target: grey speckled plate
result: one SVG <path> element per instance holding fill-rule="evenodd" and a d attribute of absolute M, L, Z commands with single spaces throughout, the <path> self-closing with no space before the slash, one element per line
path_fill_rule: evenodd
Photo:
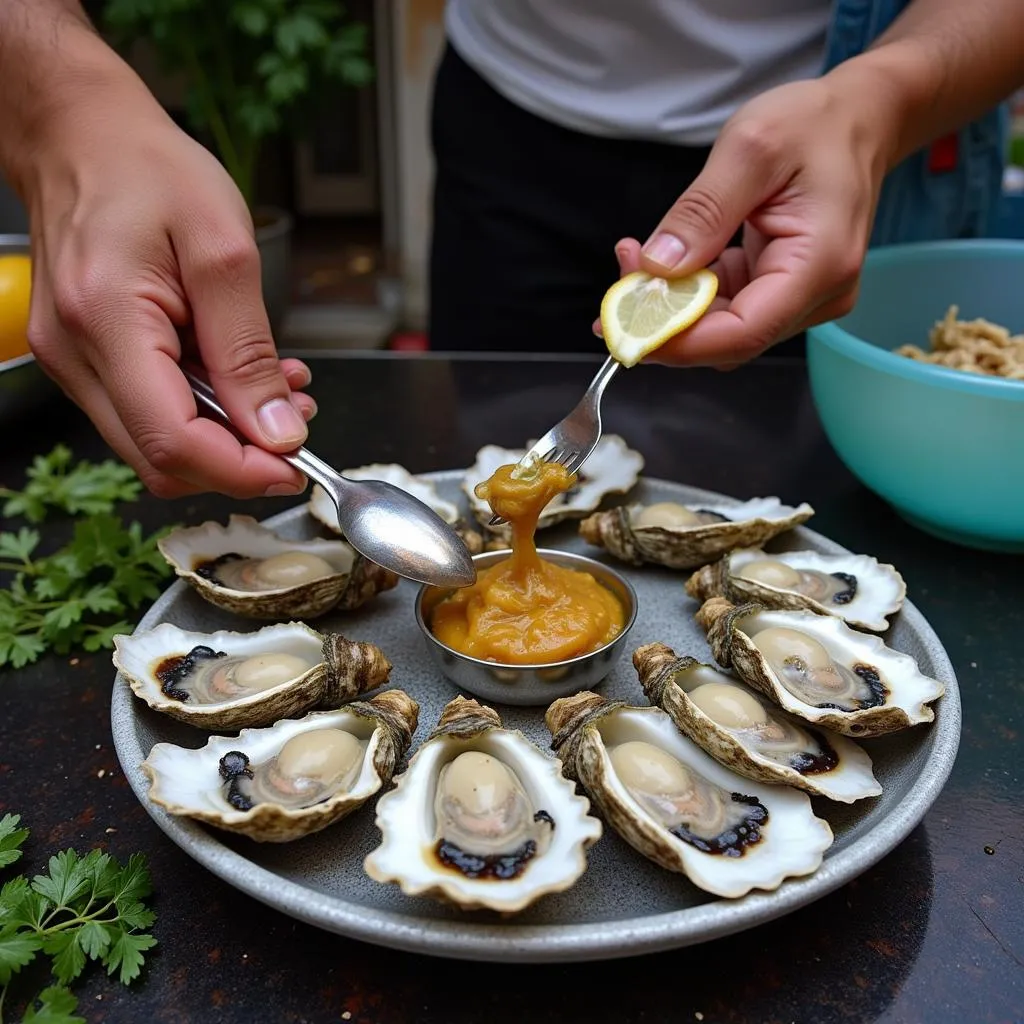
<path fill-rule="evenodd" d="M 148 782 L 138 767 L 157 740 L 201 747 L 208 734 L 154 712 L 136 698 L 120 675 L 114 683 L 111 724 L 118 756 L 131 786 L 158 825 L 192 858 L 230 884 L 289 915 L 332 932 L 394 948 L 454 958 L 508 961 L 566 961 L 622 957 L 707 941 L 782 916 L 834 890 L 871 866 L 907 836 L 936 798 L 954 763 L 962 719 L 957 681 L 943 647 L 923 616 L 908 602 L 885 638 L 890 645 L 914 657 L 924 672 L 945 682 L 947 693 L 936 705 L 936 722 L 866 742 L 884 795 L 848 807 L 815 798 L 815 811 L 831 823 L 836 839 L 816 874 L 734 900 L 716 898 L 642 857 L 609 829 L 589 853 L 589 869 L 569 891 L 545 897 L 514 918 L 503 919 L 489 911 L 460 912 L 432 900 L 404 897 L 396 886 L 376 883 L 363 873 L 362 860 L 378 841 L 373 802 L 324 832 L 287 844 L 259 844 L 164 812 L 147 799 Z M 412 752 L 435 725 L 441 709 L 458 691 L 433 669 L 412 615 L 416 584 L 406 581 L 357 612 L 315 620 L 313 625 L 379 644 L 394 664 L 390 685 L 408 690 L 422 705 Z M 639 595 L 639 613 L 628 650 L 659 639 L 679 652 L 712 661 L 703 634 L 692 618 L 696 605 L 682 589 L 686 574 L 648 566 L 625 570 Z M 147 630 L 166 620 L 196 631 L 257 628 L 262 624 L 239 619 L 201 600 L 182 582 L 173 583 L 138 625 Z M 718 494 L 646 478 L 629 497 L 643 501 L 730 502 Z M 543 708 L 497 707 L 506 726 L 520 729 L 546 751 L 551 740 L 543 724 Z M 628 655 L 598 689 L 605 695 L 646 706 Z M 544 546 L 596 554 L 622 569 L 623 565 L 582 542 L 573 523 L 555 526 L 541 533 Z M 296 538 L 318 535 L 318 525 L 302 506 L 272 518 L 267 525 Z M 828 554 L 844 549 L 804 527 L 767 545 L 777 550 L 809 547 Z M 458 489 L 461 472 L 433 474 L 444 497 L 465 502 Z"/>

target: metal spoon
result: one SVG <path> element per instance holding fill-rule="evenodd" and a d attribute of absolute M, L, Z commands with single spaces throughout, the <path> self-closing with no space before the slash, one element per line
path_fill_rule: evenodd
<path fill-rule="evenodd" d="M 347 542 L 369 559 L 409 579 L 442 587 L 464 587 L 476 582 L 476 571 L 470 553 L 454 529 L 427 505 L 407 492 L 387 482 L 371 480 L 356 481 L 344 477 L 304 447 L 298 447 L 295 451 L 279 456 L 325 490 L 336 506 L 339 525 Z M 198 400 L 235 430 L 226 412 L 218 402 L 211 387 L 192 371 L 181 368 Z"/>

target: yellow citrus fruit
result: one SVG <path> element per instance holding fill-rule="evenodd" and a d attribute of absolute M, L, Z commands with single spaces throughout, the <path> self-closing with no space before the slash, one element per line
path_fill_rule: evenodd
<path fill-rule="evenodd" d="M 29 255 L 13 254 L 0 256 L 0 363 L 27 354 L 29 350 L 27 333 L 29 318 L 31 287 L 31 261 Z"/>
<path fill-rule="evenodd" d="M 608 289 L 602 301 L 600 317 L 603 336 L 610 354 L 624 366 L 631 367 L 663 344 L 671 337 L 695 323 L 709 308 L 717 292 L 718 278 L 711 270 L 701 269 L 686 277 L 667 279 L 640 272 L 627 274 Z"/>

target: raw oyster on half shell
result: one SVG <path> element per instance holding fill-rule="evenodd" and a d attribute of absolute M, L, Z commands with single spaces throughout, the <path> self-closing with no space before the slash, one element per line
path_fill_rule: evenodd
<path fill-rule="evenodd" d="M 690 742 L 661 708 L 631 707 L 587 691 L 557 700 L 547 709 L 545 721 L 553 737 L 552 747 L 562 759 L 567 773 L 580 782 L 607 823 L 640 853 L 666 869 L 683 874 L 702 889 L 724 897 L 737 898 L 756 888 L 774 890 L 788 877 L 808 875 L 817 869 L 834 838 L 828 823 L 814 815 L 808 796 L 799 790 L 742 779 Z"/>
<path fill-rule="evenodd" d="M 446 522 L 453 525 L 460 520 L 460 511 L 457 505 L 440 497 L 434 484 L 430 481 L 412 474 L 399 464 L 376 463 L 343 470 L 341 476 L 355 480 L 380 480 L 400 488 L 430 507 Z M 336 507 L 326 491 L 316 483 L 312 488 L 309 504 L 309 511 L 312 516 L 333 532 L 341 534 Z"/>
<path fill-rule="evenodd" d="M 554 498 L 541 512 L 537 529 L 542 529 L 567 519 L 583 517 L 597 509 L 606 496 L 628 492 L 637 482 L 644 465 L 643 456 L 629 447 L 620 435 L 604 434 L 577 477 L 577 483 L 571 490 Z M 517 463 L 528 448 L 511 450 L 488 444 L 479 450 L 474 464 L 466 470 L 462 486 L 469 500 L 473 516 L 490 533 L 505 536 L 510 532 L 507 524 L 489 525 L 493 514 L 488 502 L 475 494 L 475 486 L 489 479 L 500 466 Z"/>
<path fill-rule="evenodd" d="M 262 842 L 285 842 L 322 830 L 356 810 L 387 783 L 410 744 L 418 719 L 418 703 L 401 690 L 388 690 L 366 701 L 353 702 L 338 710 L 313 712 L 299 719 L 286 719 L 264 729 L 243 729 L 238 736 L 214 736 L 201 748 L 191 749 L 164 742 L 157 743 L 141 766 L 150 781 L 149 798 L 172 814 L 189 817 Z"/>
<path fill-rule="evenodd" d="M 724 505 L 716 503 L 685 505 L 673 502 L 658 502 L 650 505 L 632 504 L 594 513 L 580 523 L 579 533 L 588 543 L 605 549 L 620 559 L 633 564 L 653 563 L 676 569 L 696 568 L 714 560 L 733 548 L 760 544 L 808 520 L 813 515 L 814 509 L 806 503 L 794 508 L 784 505 L 775 497 L 752 499 L 743 503 Z"/>
<path fill-rule="evenodd" d="M 878 636 L 850 629 L 840 618 L 804 610 L 767 609 L 753 601 L 737 607 L 722 597 L 706 600 L 695 616 L 706 632 L 714 658 L 724 668 L 733 668 L 745 682 L 762 692 L 786 710 L 808 721 L 847 735 L 860 736 L 881 735 L 935 719 L 930 703 L 943 695 L 946 687 L 939 681 L 923 674 L 912 657 L 889 648 Z"/>
<path fill-rule="evenodd" d="M 468 909 L 485 907 L 507 914 L 518 912 L 540 897 L 569 888 L 586 871 L 586 849 L 601 836 L 601 822 L 588 814 L 589 803 L 561 773 L 561 763 L 540 751 L 521 732 L 504 729 L 496 711 L 474 700 L 458 697 L 445 706 L 436 728 L 411 758 L 407 770 L 395 779 L 395 787 L 377 802 L 376 823 L 382 834 L 381 844 L 364 859 L 365 871 L 378 882 L 396 882 L 407 895 L 428 895 Z"/>
<path fill-rule="evenodd" d="M 730 551 L 718 561 L 700 568 L 686 583 L 686 592 L 701 602 L 713 596 L 722 596 L 737 604 L 753 600 L 768 608 L 803 608 L 840 617 L 852 627 L 881 632 L 889 627 L 888 616 L 898 613 L 906 596 L 906 584 L 893 565 L 880 563 L 873 557 L 855 554 L 825 555 L 809 550 L 768 553 L 758 548 L 745 548 Z"/>
<path fill-rule="evenodd" d="M 314 618 L 332 609 L 351 610 L 398 584 L 398 575 L 371 561 L 341 540 L 294 541 L 281 537 L 248 516 L 232 515 L 226 527 L 214 522 L 174 531 L 157 541 L 160 552 L 177 573 L 207 601 L 229 611 L 255 619 Z"/>
<path fill-rule="evenodd" d="M 781 783 L 844 803 L 879 795 L 883 790 L 873 775 L 870 755 L 848 737 L 810 727 L 806 722 L 786 713 L 760 694 L 714 668 L 689 657 L 679 658 L 669 646 L 656 642 L 636 649 L 632 660 L 647 699 L 665 711 L 680 730 L 719 762 L 745 777 L 768 783 Z"/>
<path fill-rule="evenodd" d="M 339 634 L 320 634 L 301 622 L 274 624 L 249 633 L 221 631 L 210 634 L 193 633 L 166 622 L 152 630 L 114 637 L 113 661 L 136 695 L 152 708 L 194 726 L 212 730 L 234 730 L 265 725 L 302 714 L 318 706 L 335 708 L 386 682 L 392 666 L 381 649 L 372 644 L 352 641 Z"/>

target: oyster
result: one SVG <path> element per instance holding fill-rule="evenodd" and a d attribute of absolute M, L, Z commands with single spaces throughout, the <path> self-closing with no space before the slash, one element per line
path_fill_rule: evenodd
<path fill-rule="evenodd" d="M 590 544 L 604 548 L 617 557 L 633 564 L 654 563 L 677 569 L 695 568 L 712 561 L 733 548 L 759 544 L 808 520 L 813 515 L 814 509 L 806 503 L 794 508 L 784 505 L 774 496 L 728 505 L 710 504 L 687 506 L 672 502 L 659 502 L 648 506 L 633 504 L 595 513 L 580 523 L 579 533 Z"/>
<path fill-rule="evenodd" d="M 386 682 L 392 665 L 376 645 L 352 641 L 339 634 L 322 635 L 300 622 L 270 625 L 251 633 L 223 631 L 210 634 L 193 633 L 166 622 L 152 630 L 114 637 L 113 663 L 126 678 L 134 693 L 152 708 L 191 725 L 212 730 L 234 730 L 265 725 L 306 712 L 316 706 L 337 707 Z"/>
<path fill-rule="evenodd" d="M 569 888 L 586 870 L 585 850 L 601 836 L 601 822 L 588 814 L 589 803 L 561 773 L 561 762 L 542 753 L 519 732 L 504 729 L 496 711 L 473 700 L 457 697 L 444 708 L 436 728 L 413 756 L 406 771 L 395 779 L 395 787 L 377 802 L 376 823 L 382 834 L 382 843 L 364 859 L 365 871 L 378 882 L 397 882 L 406 895 L 426 895 L 452 902 L 465 909 L 487 907 L 507 914 L 517 912 L 544 895 Z"/>
<path fill-rule="evenodd" d="M 745 777 L 768 783 L 781 783 L 846 804 L 883 792 L 872 772 L 872 762 L 867 752 L 847 737 L 812 728 L 736 680 L 690 657 L 678 658 L 670 647 L 654 642 L 634 651 L 633 663 L 647 699 L 664 710 L 682 732 L 722 764 Z"/>
<path fill-rule="evenodd" d="M 639 852 L 668 870 L 683 873 L 697 886 L 722 897 L 740 897 L 755 888 L 776 889 L 786 877 L 808 875 L 817 869 L 834 838 L 829 824 L 814 815 L 807 795 L 789 787 L 766 785 L 740 778 L 713 759 L 680 733 L 668 715 L 659 708 L 630 707 L 585 690 L 575 696 L 558 699 L 546 710 L 545 721 L 553 737 L 552 748 L 562 757 L 566 772 L 582 784 L 608 824 Z"/>
<path fill-rule="evenodd" d="M 441 498 L 432 482 L 412 474 L 401 465 L 376 463 L 341 471 L 343 476 L 355 480 L 381 480 L 396 486 L 417 498 L 431 508 L 446 522 L 454 525 L 460 520 L 460 511 L 457 505 Z M 324 489 L 317 484 L 312 487 L 308 509 L 311 515 L 334 533 L 341 533 L 335 505 Z"/>
<path fill-rule="evenodd" d="M 733 602 L 756 601 L 768 608 L 803 608 L 840 617 L 851 626 L 881 632 L 889 628 L 888 616 L 898 613 L 906 596 L 906 583 L 893 566 L 866 555 L 823 555 L 810 550 L 767 553 L 757 547 L 732 550 L 717 562 L 704 566 L 692 575 L 685 586 L 688 594 L 701 601 L 714 596 L 723 596 Z"/>
<path fill-rule="evenodd" d="M 935 718 L 930 703 L 945 693 L 944 684 L 921 673 L 913 658 L 887 647 L 878 636 L 851 630 L 841 619 L 804 610 L 770 610 L 752 602 L 736 607 L 722 597 L 706 600 L 695 616 L 707 633 L 714 659 L 724 668 L 733 668 L 742 679 L 790 712 L 806 720 L 848 735 L 871 736 L 896 731 Z"/>
<path fill-rule="evenodd" d="M 396 766 L 409 747 L 418 719 L 418 704 L 402 690 L 388 690 L 366 701 L 355 701 L 338 710 L 312 712 L 299 719 L 282 720 L 267 728 L 242 730 L 238 736 L 212 736 L 202 748 L 192 749 L 162 742 L 155 745 L 141 767 L 150 780 L 149 799 L 173 814 L 190 817 L 261 842 L 285 842 L 322 830 L 357 809 L 390 780 Z"/>
<path fill-rule="evenodd" d="M 596 509 L 607 496 L 627 492 L 636 484 L 645 461 L 639 453 L 629 448 L 623 438 L 614 434 L 604 434 L 578 475 L 576 485 L 569 491 L 553 499 L 541 513 L 537 528 L 542 529 L 569 518 L 581 518 Z M 500 466 L 517 463 L 527 449 L 508 450 L 495 445 L 486 445 L 478 451 L 475 463 L 466 471 L 462 486 L 469 499 L 472 515 L 490 533 L 505 536 L 510 532 L 506 523 L 491 527 L 489 522 L 493 514 L 487 501 L 474 493 L 476 485 L 489 479 Z"/>
<path fill-rule="evenodd" d="M 234 613 L 257 619 L 313 618 L 333 609 L 351 610 L 398 584 L 398 575 L 372 562 L 341 540 L 295 541 L 280 537 L 249 516 L 231 515 L 227 527 L 214 522 L 174 531 L 157 541 L 162 555 L 181 577 L 209 602 Z"/>

